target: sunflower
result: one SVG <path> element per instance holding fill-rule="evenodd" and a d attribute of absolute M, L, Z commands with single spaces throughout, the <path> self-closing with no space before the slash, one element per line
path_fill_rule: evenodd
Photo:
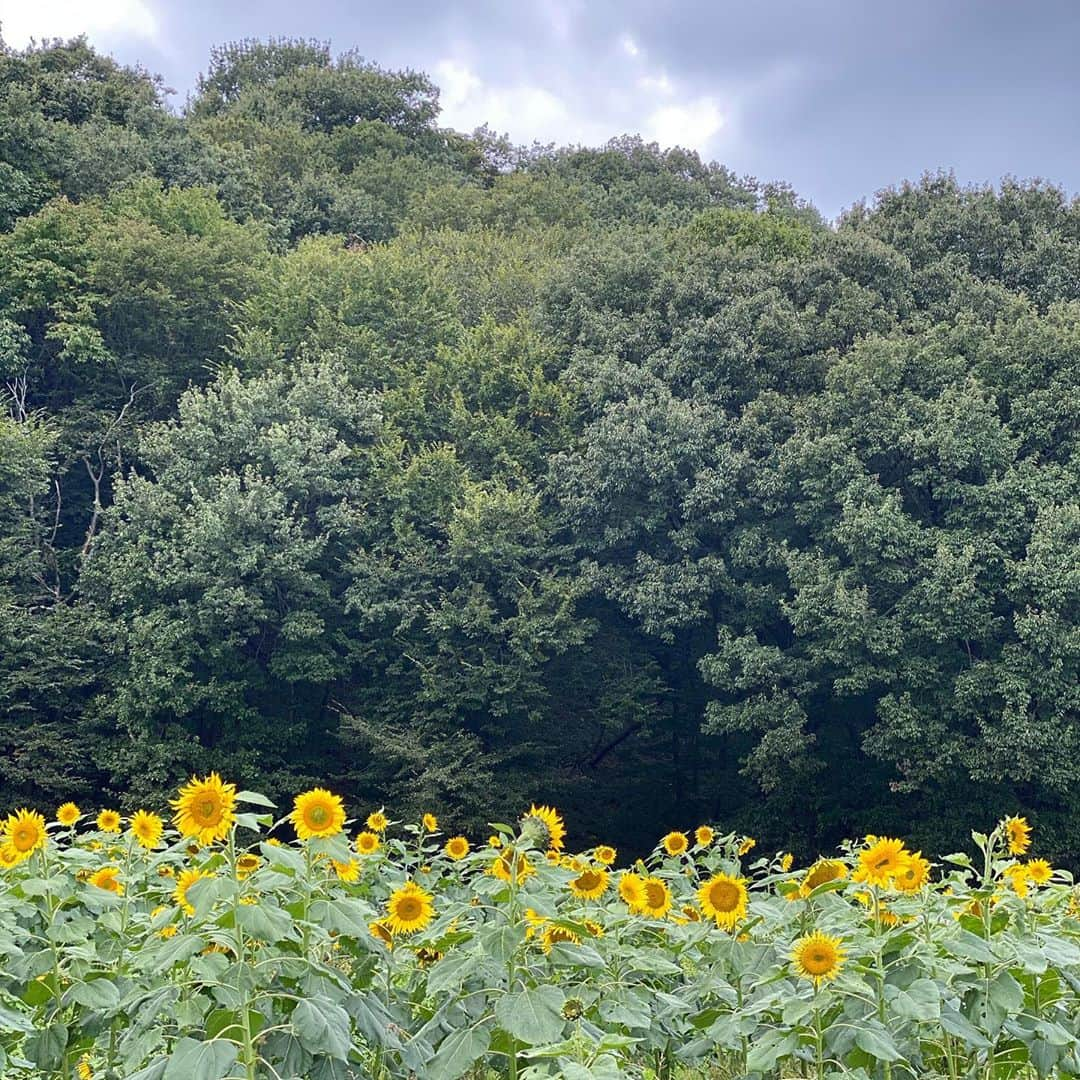
<path fill-rule="evenodd" d="M 321 788 L 314 788 L 295 797 L 294 808 L 289 816 L 298 837 L 302 841 L 318 838 L 332 837 L 340 833 L 345 821 L 345 814 L 341 797 Z"/>
<path fill-rule="evenodd" d="M 463 836 L 455 836 L 447 841 L 444 847 L 444 851 L 447 856 L 453 860 L 457 861 L 463 859 L 469 853 L 470 847 L 468 840 Z"/>
<path fill-rule="evenodd" d="M 23 859 L 12 845 L 4 843 L 0 843 L 0 869 L 10 869 L 19 864 Z"/>
<path fill-rule="evenodd" d="M 105 866 L 88 877 L 88 883 L 100 889 L 111 892 L 119 896 L 124 896 L 124 887 L 119 878 L 119 868 L 115 866 Z"/>
<path fill-rule="evenodd" d="M 550 954 L 554 945 L 559 944 L 580 944 L 580 936 L 570 929 L 555 925 L 548 925 L 544 930 L 541 936 L 541 945 L 545 954 Z"/>
<path fill-rule="evenodd" d="M 841 968 L 846 955 L 840 938 L 829 936 L 819 931 L 795 941 L 791 956 L 796 971 L 800 976 L 812 980 L 816 987 L 822 982 L 835 979 Z"/>
<path fill-rule="evenodd" d="M 908 856 L 895 878 L 895 885 L 898 890 L 904 892 L 918 892 L 929 880 L 931 866 L 930 862 L 923 858 L 920 851 Z"/>
<path fill-rule="evenodd" d="M 367 828 L 377 833 L 385 832 L 389 824 L 389 820 L 381 808 L 380 810 L 367 815 L 366 824 Z"/>
<path fill-rule="evenodd" d="M 170 802 L 175 811 L 174 822 L 183 837 L 194 837 L 200 845 L 208 845 L 227 836 L 234 822 L 236 789 L 234 784 L 224 783 L 215 771 L 201 780 L 194 778 L 181 788 L 177 799 Z"/>
<path fill-rule="evenodd" d="M 434 914 L 433 897 L 411 881 L 392 894 L 388 902 L 388 914 L 384 921 L 393 935 L 411 933 L 424 929 L 432 920 Z"/>
<path fill-rule="evenodd" d="M 258 856 L 252 853 L 246 853 L 238 857 L 236 864 L 236 875 L 238 880 L 244 880 L 256 871 L 262 865 L 262 859 Z"/>
<path fill-rule="evenodd" d="M 1053 868 L 1047 860 L 1043 859 L 1037 859 L 1028 861 L 1025 867 L 1028 880 L 1034 884 L 1039 885 L 1047 883 L 1051 878 L 1054 872 Z"/>
<path fill-rule="evenodd" d="M 73 802 L 64 802 L 57 810 L 56 815 L 56 820 L 63 826 L 69 827 L 75 824 L 81 815 L 79 807 Z"/>
<path fill-rule="evenodd" d="M 19 862 L 28 858 L 36 851 L 45 847 L 47 839 L 46 824 L 44 817 L 37 812 L 22 808 L 15 814 L 8 817 L 4 825 L 0 841 L 3 846 L 13 849 Z"/>
<path fill-rule="evenodd" d="M 436 815 L 429 813 L 424 813 L 421 820 L 423 828 L 428 832 L 434 832 L 438 830 L 438 821 Z"/>
<path fill-rule="evenodd" d="M 905 849 L 902 840 L 882 837 L 859 853 L 859 865 L 855 879 L 865 883 L 882 887 L 890 886 L 897 874 L 902 871 L 909 856 Z"/>
<path fill-rule="evenodd" d="M 512 875 L 516 875 L 516 883 L 521 885 L 534 871 L 532 865 L 524 854 L 517 852 L 512 848 L 507 848 L 502 850 L 490 868 L 489 872 L 498 879 L 507 882 L 511 881 Z"/>
<path fill-rule="evenodd" d="M 586 868 L 579 875 L 568 882 L 569 889 L 576 897 L 584 899 L 598 899 L 608 889 L 609 875 L 606 869 L 600 868 Z"/>
<path fill-rule="evenodd" d="M 689 849 L 689 842 L 688 837 L 684 833 L 677 831 L 672 831 L 665 835 L 661 841 L 664 848 L 668 855 L 673 856 L 678 856 L 683 854 Z"/>
<path fill-rule="evenodd" d="M 385 922 L 373 921 L 368 926 L 371 936 L 382 942 L 390 948 L 393 948 L 393 934 Z"/>
<path fill-rule="evenodd" d="M 707 825 L 700 825 L 695 831 L 695 839 L 698 846 L 705 847 L 711 845 L 715 837 L 714 829 Z"/>
<path fill-rule="evenodd" d="M 1025 817 L 1013 816 L 1004 820 L 1004 829 L 1010 854 L 1017 855 L 1025 854 L 1031 845 L 1031 827 Z"/>
<path fill-rule="evenodd" d="M 356 859 L 351 859 L 346 862 L 331 859 L 331 863 L 338 878 L 342 881 L 348 883 L 353 883 L 358 880 L 360 871 L 360 862 Z"/>
<path fill-rule="evenodd" d="M 131 831 L 144 849 L 151 850 L 159 845 L 164 827 L 162 819 L 158 815 L 139 809 L 132 818 L 130 822 Z"/>
<path fill-rule="evenodd" d="M 793 853 L 784 853 L 780 861 L 781 871 L 785 873 L 789 872 L 793 866 L 794 858 Z"/>
<path fill-rule="evenodd" d="M 624 872 L 619 879 L 618 888 L 619 896 L 633 912 L 638 910 L 644 901 L 644 880 L 640 875 L 630 872 Z"/>
<path fill-rule="evenodd" d="M 501 848 L 503 843 L 502 838 L 497 834 L 492 834 L 488 839 L 488 846 L 495 849 Z"/>
<path fill-rule="evenodd" d="M 805 898 L 815 889 L 826 883 L 846 878 L 848 871 L 846 865 L 838 860 L 824 859 L 819 859 L 807 872 L 800 885 L 799 892 Z"/>
<path fill-rule="evenodd" d="M 563 849 L 566 831 L 564 822 L 556 810 L 548 806 L 537 806 L 533 803 L 527 813 L 521 817 L 522 837 L 533 842 L 534 846 L 544 849 L 548 848 L 558 851 Z"/>
<path fill-rule="evenodd" d="M 79 1080 L 93 1080 L 93 1072 L 89 1057 L 84 1054 L 79 1060 L 76 1066 L 76 1074 Z"/>
<path fill-rule="evenodd" d="M 658 877 L 646 877 L 642 883 L 642 900 L 639 906 L 639 910 L 642 914 L 657 918 L 663 918 L 672 907 L 672 895 L 666 883 Z"/>
<path fill-rule="evenodd" d="M 1015 864 L 1004 869 L 1004 874 L 1013 890 L 1019 897 L 1024 898 L 1028 896 L 1030 880 L 1028 876 L 1027 867 L 1022 864 Z"/>
<path fill-rule="evenodd" d="M 748 895 L 745 879 L 733 877 L 723 873 L 718 873 L 700 886 L 697 893 L 700 906 L 705 915 L 715 919 L 718 927 L 730 930 L 747 915 Z"/>
<path fill-rule="evenodd" d="M 197 869 L 185 869 L 176 880 L 176 885 L 173 892 L 173 898 L 177 904 L 188 916 L 195 915 L 195 907 L 187 900 L 187 893 L 191 886 L 201 880 L 213 877 L 213 873 L 207 873 Z"/>
<path fill-rule="evenodd" d="M 738 854 L 740 857 L 746 855 L 755 847 L 757 843 L 756 839 L 749 837 L 745 837 L 738 847 Z"/>
<path fill-rule="evenodd" d="M 604 866 L 610 866 L 615 862 L 617 855 L 616 849 L 608 845 L 601 845 L 594 849 L 594 855 L 597 862 Z"/>
<path fill-rule="evenodd" d="M 117 811 L 109 809 L 104 809 L 97 815 L 96 822 L 97 827 L 100 831 L 108 833 L 119 833 L 121 829 L 121 816 Z"/>
<path fill-rule="evenodd" d="M 530 939 L 539 933 L 548 921 L 546 917 L 541 915 L 529 906 L 524 912 L 524 917 L 526 924 L 526 940 Z"/>
<path fill-rule="evenodd" d="M 416 950 L 416 956 L 418 967 L 425 969 L 442 959 L 444 955 L 442 951 L 422 947 Z"/>
<path fill-rule="evenodd" d="M 359 833 L 356 839 L 356 847 L 358 852 L 362 855 L 368 855 L 373 854 L 378 851 L 381 845 L 381 841 L 376 833 L 368 831 Z"/>

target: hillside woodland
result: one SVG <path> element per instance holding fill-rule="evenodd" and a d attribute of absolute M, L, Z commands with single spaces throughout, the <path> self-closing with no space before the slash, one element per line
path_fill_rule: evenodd
<path fill-rule="evenodd" d="M 517 146 L 485 128 L 466 136 L 440 126 L 438 88 L 422 73 L 392 70 L 312 41 L 239 42 L 216 49 L 187 104 L 174 107 L 160 78 L 116 63 L 80 39 L 0 52 L 0 696 L 0 805 L 109 800 L 130 808 L 211 769 L 276 799 L 324 783 L 354 805 L 437 811 L 451 829 L 472 829 L 529 800 L 559 805 L 578 833 L 572 840 L 647 849 L 662 831 L 715 820 L 808 858 L 854 832 L 900 833 L 933 851 L 953 850 L 974 824 L 1021 812 L 1038 827 L 1043 854 L 1065 861 L 1080 848 L 1080 626 L 1080 205 L 1040 180 L 965 189 L 946 173 L 887 189 L 830 224 L 786 185 L 743 178 L 692 153 L 621 136 L 600 148 Z"/>

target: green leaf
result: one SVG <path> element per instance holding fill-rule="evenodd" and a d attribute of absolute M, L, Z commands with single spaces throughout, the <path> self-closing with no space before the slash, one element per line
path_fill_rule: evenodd
<path fill-rule="evenodd" d="M 542 985 L 532 989 L 505 995 L 496 1003 L 495 1014 L 501 1027 L 516 1039 L 531 1046 L 556 1041 L 562 1034 L 565 1022 L 561 1012 L 566 997 L 559 988 L 551 985 Z"/>
<path fill-rule="evenodd" d="M 64 1004 L 76 1003 L 88 1008 L 99 1009 L 113 1009 L 120 1003 L 120 993 L 114 981 L 107 977 L 100 977 L 87 981 L 73 984 L 64 995 Z"/>
<path fill-rule="evenodd" d="M 238 1048 L 230 1042 L 221 1040 L 204 1042 L 185 1037 L 177 1041 L 164 1073 L 164 1080 L 219 1080 L 228 1075 L 238 1057 Z"/>
<path fill-rule="evenodd" d="M 162 1080 L 168 1065 L 168 1059 L 164 1058 L 159 1058 L 136 1072 L 128 1074 L 126 1080 Z"/>
<path fill-rule="evenodd" d="M 746 1061 L 746 1069 L 748 1073 L 772 1071 L 779 1060 L 791 1054 L 799 1047 L 798 1033 L 769 1030 L 759 1039 L 752 1041 Z"/>
<path fill-rule="evenodd" d="M 30 1032 L 34 1030 L 32 1019 L 0 1004 L 0 1032 Z"/>
<path fill-rule="evenodd" d="M 988 963 L 993 962 L 995 958 L 993 953 L 986 941 L 969 931 L 961 929 L 956 936 L 947 942 L 948 949 L 954 955 L 982 963 Z"/>
<path fill-rule="evenodd" d="M 43 1072 L 52 1072 L 59 1071 L 63 1064 L 68 1037 L 68 1029 L 63 1023 L 55 1022 L 29 1036 L 25 1041 L 23 1049 L 27 1058 Z"/>
<path fill-rule="evenodd" d="M 245 790 L 237 793 L 235 797 L 237 801 L 244 802 L 271 809 L 276 809 L 277 805 L 262 794 Z"/>
<path fill-rule="evenodd" d="M 236 916 L 239 925 L 249 936 L 268 943 L 272 943 L 295 936 L 293 919 L 278 907 L 270 905 L 264 898 L 262 902 L 252 905 L 243 904 L 238 906 Z"/>
<path fill-rule="evenodd" d="M 487 1050 L 490 1044 L 490 1033 L 484 1026 L 463 1028 L 453 1031 L 442 1040 L 434 1057 L 425 1067 L 424 1075 L 432 1080 L 455 1080 L 466 1072 Z"/>
<path fill-rule="evenodd" d="M 435 964 L 428 973 L 427 990 L 429 995 L 455 990 L 471 975 L 481 962 L 481 958 L 474 953 L 458 952 L 449 955 Z"/>
<path fill-rule="evenodd" d="M 1080 947 L 1071 941 L 1056 936 L 1046 935 L 1043 939 L 1042 945 L 1043 951 L 1051 963 L 1063 966 L 1075 966 L 1080 965 Z"/>
<path fill-rule="evenodd" d="M 563 1080 L 595 1080 L 594 1072 L 586 1066 L 570 1060 L 560 1062 L 560 1069 Z"/>
<path fill-rule="evenodd" d="M 525 931 L 523 926 L 518 926 L 504 924 L 487 928 L 477 935 L 476 941 L 478 946 L 488 956 L 501 963 L 507 963 L 524 938 Z"/>
<path fill-rule="evenodd" d="M 242 1037 L 243 1023 L 241 1014 L 237 1011 L 229 1009 L 218 1009 L 213 1011 L 207 1016 L 205 1024 L 206 1035 L 210 1039 L 216 1039 L 223 1036 L 228 1039 L 238 1040 Z M 263 1015 L 256 1010 L 248 1010 L 248 1022 L 253 1036 L 261 1029 L 265 1021 Z"/>
<path fill-rule="evenodd" d="M 207 943 L 203 937 L 198 935 L 178 935 L 168 940 L 153 954 L 147 970 L 153 973 L 160 973 L 184 963 L 205 948 Z"/>
<path fill-rule="evenodd" d="M 897 1047 L 888 1031 L 881 1025 L 874 1021 L 863 1021 L 856 1027 L 855 1040 L 856 1044 L 867 1053 L 881 1061 L 890 1062 L 901 1060 L 903 1056 Z"/>
<path fill-rule="evenodd" d="M 294 849 L 284 846 L 272 845 L 264 841 L 259 844 L 260 851 L 270 864 L 291 870 L 295 873 L 303 873 L 305 869 L 305 861 L 303 856 Z"/>
<path fill-rule="evenodd" d="M 939 988 L 933 980 L 924 978 L 915 980 L 906 990 L 900 990 L 890 984 L 885 985 L 885 993 L 891 1012 L 900 1018 L 921 1021 L 936 1021 L 940 1015 L 941 1005 L 941 997 Z"/>
<path fill-rule="evenodd" d="M 1023 1009 L 1024 999 L 1023 986 L 1007 971 L 1001 971 L 988 986 L 990 1000 L 995 1007 L 1007 1015 L 1018 1014 Z"/>
<path fill-rule="evenodd" d="M 304 1049 L 313 1054 L 325 1054 L 346 1061 L 352 1046 L 350 1018 L 343 1008 L 325 997 L 303 998 L 293 1011 L 291 1019 L 293 1028 Z"/>
<path fill-rule="evenodd" d="M 941 1010 L 940 1021 L 942 1028 L 948 1033 L 962 1040 L 970 1046 L 982 1048 L 989 1045 L 989 1039 L 964 1016 L 956 1010 L 949 1006 L 943 1006 Z"/>

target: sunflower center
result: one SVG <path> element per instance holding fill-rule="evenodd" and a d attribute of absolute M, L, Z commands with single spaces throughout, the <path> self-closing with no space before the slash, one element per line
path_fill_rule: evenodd
<path fill-rule="evenodd" d="M 420 900 L 413 896 L 403 897 L 399 902 L 397 914 L 399 919 L 403 921 L 414 921 L 421 915 L 422 907 Z"/>
<path fill-rule="evenodd" d="M 710 901 L 716 910 L 727 913 L 735 910 L 739 906 L 740 893 L 737 887 L 729 882 L 718 882 L 711 887 L 710 894 Z"/>
<path fill-rule="evenodd" d="M 586 870 L 577 879 L 576 883 L 579 888 L 585 891 L 590 891 L 596 888 L 600 885 L 602 880 L 599 874 L 592 870 Z"/>
<path fill-rule="evenodd" d="M 308 824 L 318 827 L 323 827 L 329 819 L 329 813 L 325 806 L 320 804 L 309 808 L 307 815 Z"/>
<path fill-rule="evenodd" d="M 220 805 L 217 799 L 211 796 L 205 798 L 197 804 L 197 810 L 199 818 L 208 824 L 216 824 L 220 816 Z"/>
<path fill-rule="evenodd" d="M 32 847 L 36 838 L 35 831 L 25 826 L 16 828 L 14 832 L 13 837 L 13 842 L 16 848 L 20 851 L 25 851 Z"/>
<path fill-rule="evenodd" d="M 651 908 L 658 908 L 663 906 L 665 898 L 663 886 L 655 883 L 650 883 L 645 886 L 645 894 L 647 902 Z"/>
<path fill-rule="evenodd" d="M 804 967 L 813 974 L 819 975 L 830 971 L 834 963 L 834 957 L 831 951 L 823 947 L 815 947 L 807 951 L 803 961 Z"/>

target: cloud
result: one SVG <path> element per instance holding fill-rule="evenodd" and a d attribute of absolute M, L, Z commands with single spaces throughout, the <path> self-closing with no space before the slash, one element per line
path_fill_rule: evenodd
<path fill-rule="evenodd" d="M 648 93 L 666 96 L 673 95 L 676 89 L 666 74 L 662 73 L 658 75 L 647 75 L 640 77 L 637 81 L 638 88 Z"/>
<path fill-rule="evenodd" d="M 435 81 L 441 86 L 442 123 L 466 132 L 486 123 L 496 132 L 507 132 L 515 142 L 578 142 L 596 144 L 602 143 L 616 133 L 601 120 L 591 116 L 586 110 L 574 108 L 571 103 L 552 90 L 538 85 L 524 83 L 504 86 L 488 85 L 467 65 L 457 60 L 443 59 L 434 66 Z"/>
<path fill-rule="evenodd" d="M 705 96 L 683 104 L 664 105 L 654 110 L 646 117 L 641 133 L 645 138 L 656 141 L 664 146 L 678 145 L 683 147 L 700 148 L 707 147 L 724 125 L 724 116 L 718 103 L 711 97 Z"/>
<path fill-rule="evenodd" d="M 67 39 L 85 33 L 93 42 L 102 43 L 135 38 L 157 43 L 160 35 L 160 23 L 150 0 L 0 0 L 0 31 L 6 44 L 18 48 L 25 48 L 33 37 L 39 40 L 56 37 Z"/>
<path fill-rule="evenodd" d="M 641 50 L 633 38 L 630 35 L 626 34 L 620 38 L 620 44 L 624 52 L 629 56 L 633 58 L 637 58 Z"/>
<path fill-rule="evenodd" d="M 711 156 L 713 139 L 727 126 L 725 113 L 715 96 L 679 97 L 680 90 L 664 72 L 641 75 L 634 83 L 614 91 L 584 87 L 548 86 L 525 82 L 502 85 L 486 81 L 467 62 L 447 57 L 434 65 L 432 74 L 441 89 L 442 123 L 467 132 L 485 123 L 518 143 L 547 142 L 601 145 L 616 135 L 637 132 L 665 147 L 679 145 Z"/>

